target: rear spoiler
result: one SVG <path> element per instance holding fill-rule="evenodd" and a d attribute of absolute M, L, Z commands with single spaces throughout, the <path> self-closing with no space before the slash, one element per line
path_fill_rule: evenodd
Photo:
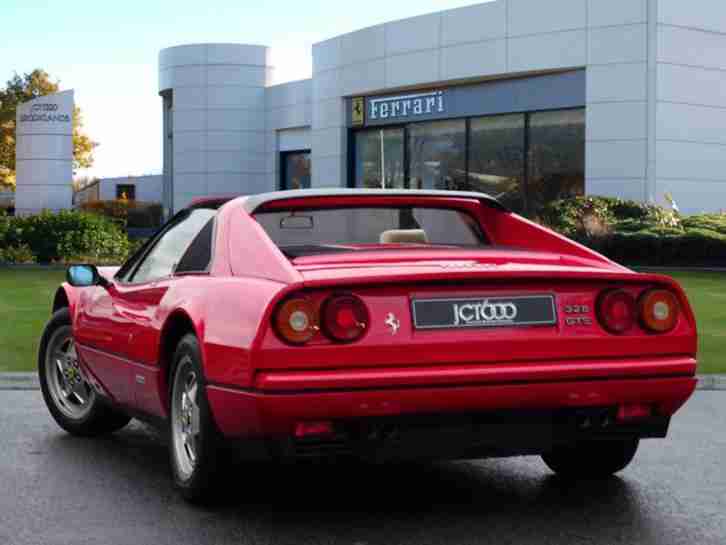
<path fill-rule="evenodd" d="M 279 201 L 296 199 L 315 198 L 366 197 L 385 197 L 404 198 L 429 197 L 449 199 L 469 199 L 476 200 L 492 208 L 505 212 L 510 211 L 495 198 L 483 193 L 436 190 L 399 190 L 377 189 L 351 189 L 339 188 L 334 189 L 291 190 L 259 194 L 247 197 L 242 204 L 245 211 L 251 215 L 268 204 Z"/>

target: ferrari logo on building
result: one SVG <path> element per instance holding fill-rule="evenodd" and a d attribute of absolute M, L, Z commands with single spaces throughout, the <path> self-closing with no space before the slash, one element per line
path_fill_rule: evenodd
<path fill-rule="evenodd" d="M 365 101 L 363 97 L 352 98 L 351 108 L 352 116 L 351 114 L 352 126 L 360 126 L 364 125 L 365 121 Z"/>

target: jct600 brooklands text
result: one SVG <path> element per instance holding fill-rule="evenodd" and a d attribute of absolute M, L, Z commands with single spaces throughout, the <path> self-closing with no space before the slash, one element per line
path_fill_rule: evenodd
<path fill-rule="evenodd" d="M 454 303 L 454 325 L 463 325 L 484 324 L 494 322 L 511 322 L 516 319 L 518 312 L 516 305 L 513 303 L 490 303 L 487 299 L 479 303 L 473 303 L 460 305 Z"/>

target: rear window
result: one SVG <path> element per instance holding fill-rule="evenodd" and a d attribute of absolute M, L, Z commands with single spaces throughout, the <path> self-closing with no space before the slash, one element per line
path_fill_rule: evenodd
<path fill-rule="evenodd" d="M 360 207 L 325 209 L 301 209 L 258 213 L 254 216 L 270 237 L 287 256 L 293 257 L 326 253 L 374 249 L 396 248 L 469 247 L 487 246 L 488 242 L 476 220 L 469 213 L 449 208 L 400 207 Z"/>

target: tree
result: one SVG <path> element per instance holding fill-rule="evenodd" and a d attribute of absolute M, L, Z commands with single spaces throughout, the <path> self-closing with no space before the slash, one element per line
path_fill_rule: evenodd
<path fill-rule="evenodd" d="M 5 89 L 0 89 L 0 187 L 15 189 L 15 177 L 16 115 L 18 106 L 28 100 L 58 92 L 59 88 L 59 81 L 52 81 L 48 73 L 41 69 L 36 69 L 22 76 L 15 74 L 7 83 Z M 73 169 L 87 168 L 93 165 L 93 151 L 98 144 L 90 139 L 83 131 L 82 115 L 79 107 L 75 107 L 73 114 Z"/>

